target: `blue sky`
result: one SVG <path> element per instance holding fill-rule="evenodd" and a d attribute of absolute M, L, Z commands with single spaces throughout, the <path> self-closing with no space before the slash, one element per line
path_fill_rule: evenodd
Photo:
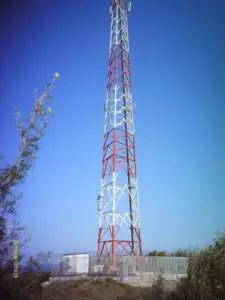
<path fill-rule="evenodd" d="M 196 244 L 200 246 L 211 242 L 217 231 L 225 228 L 225 69 L 225 1 L 192 0 L 184 1 L 133 0 L 129 23 L 133 99 L 136 104 L 135 121 L 141 226 L 144 251 L 159 249 L 171 250 Z M 51 122 L 46 135 L 41 143 L 40 158 L 19 191 L 23 191 L 24 197 L 20 204 L 20 217 L 23 224 L 27 226 L 33 238 L 25 250 L 30 253 L 51 250 L 58 253 L 77 251 L 96 251 L 98 222 L 96 197 L 100 189 L 101 165 L 101 153 L 103 142 L 104 109 L 109 41 L 109 23 L 108 6 L 111 0 L 55 1 L 7 1 L 1 5 L 0 28 L 1 45 L 0 50 L 0 99 L 1 116 L 0 121 L 1 153 L 7 157 L 6 162 L 12 162 L 18 150 L 18 139 L 13 112 L 18 108 L 26 116 L 34 102 L 33 91 L 35 87 L 42 88 L 57 70 L 61 76 L 54 91 L 55 99 L 51 107 L 56 116 Z"/>

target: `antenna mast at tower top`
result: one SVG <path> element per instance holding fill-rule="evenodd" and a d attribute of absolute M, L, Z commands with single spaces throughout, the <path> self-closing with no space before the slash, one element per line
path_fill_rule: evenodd
<path fill-rule="evenodd" d="M 131 1 L 125 0 L 112 0 L 109 11 L 111 19 L 110 36 L 110 43 L 108 69 L 108 77 L 106 93 L 103 152 L 102 161 L 102 168 L 101 191 L 98 197 L 99 224 L 98 237 L 98 257 L 108 257 L 113 266 L 116 262 L 116 257 L 123 255 L 142 255 L 139 210 L 137 178 L 136 165 L 136 154 L 134 132 L 134 124 L 132 94 L 131 83 L 130 60 L 128 29 L 128 15 L 131 10 Z"/>

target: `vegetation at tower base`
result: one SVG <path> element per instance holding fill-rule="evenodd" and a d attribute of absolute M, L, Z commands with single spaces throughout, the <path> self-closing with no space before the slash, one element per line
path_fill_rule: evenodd
<path fill-rule="evenodd" d="M 163 256 L 167 256 L 167 255 L 166 251 L 158 251 L 154 250 L 156 251 L 149 252 L 149 256 L 158 256 L 162 257 Z"/>
<path fill-rule="evenodd" d="M 168 282 L 163 278 L 162 274 L 159 274 L 158 279 L 153 285 L 152 287 L 137 287 L 119 283 L 109 278 L 105 279 L 94 278 L 91 280 L 82 280 L 63 282 L 55 282 L 43 289 L 42 296 L 43 300 L 51 299 L 66 300 L 84 300 L 102 300 L 106 299 L 115 300 L 128 300 L 132 299 L 147 300 L 225 300 L 225 233 L 219 233 L 212 244 L 200 250 L 188 250 L 190 254 L 188 268 L 186 277 L 182 278 L 180 282 L 176 284 L 175 282 Z"/>
<path fill-rule="evenodd" d="M 103 280 L 99 279 L 62 282 L 57 282 L 53 283 L 43 291 L 43 300 L 52 299 L 65 300 L 69 299 L 76 300 L 86 299 L 87 300 L 95 299 L 102 300 L 106 299 L 115 300 L 189 300 L 225 300 L 225 232 L 221 233 L 218 233 L 212 244 L 200 250 L 192 249 L 194 251 L 188 250 L 190 254 L 187 272 L 187 276 L 182 278 L 180 282 L 174 285 L 172 289 L 170 288 L 171 282 L 169 283 L 163 278 L 162 274 L 159 274 L 158 279 L 153 285 L 152 287 L 136 287 L 119 283 L 110 279 Z"/>
<path fill-rule="evenodd" d="M 179 249 L 173 252 L 161 251 L 159 251 L 155 250 L 148 253 L 148 256 L 152 256 L 163 257 L 167 256 L 174 257 L 189 257 L 192 253 L 196 251 L 197 250 L 192 247 L 187 248 L 189 249 Z"/>
<path fill-rule="evenodd" d="M 26 263 L 25 267 L 21 267 L 20 263 L 23 257 L 21 251 L 23 247 L 30 239 L 25 227 L 21 225 L 18 219 L 18 202 L 22 197 L 22 195 L 15 195 L 15 189 L 23 183 L 28 175 L 28 171 L 34 166 L 36 160 L 38 159 L 37 154 L 39 147 L 40 141 L 44 135 L 47 127 L 47 120 L 51 112 L 50 102 L 53 100 L 50 90 L 55 87 L 55 83 L 59 77 L 59 73 L 55 73 L 52 80 L 47 83 L 42 94 L 36 89 L 35 93 L 36 95 L 35 104 L 31 111 L 30 115 L 27 120 L 23 118 L 21 113 L 18 109 L 15 113 L 16 115 L 16 122 L 20 140 L 18 153 L 14 161 L 11 165 L 6 165 L 0 172 L 0 299 L 32 299 L 27 297 L 28 294 L 33 295 L 33 287 L 30 281 L 36 276 L 44 275 L 42 271 L 42 262 L 51 255 L 49 254 L 40 253 L 35 257 L 30 257 Z M 5 158 L 1 155 L 0 159 L 3 163 Z M 15 264 L 18 271 L 15 277 Z M 15 255 L 15 245 L 17 245 L 17 252 Z M 34 293 L 37 293 L 36 288 Z"/>
<path fill-rule="evenodd" d="M 193 290 L 194 294 L 198 295 L 199 299 L 206 299 L 204 300 L 213 299 L 225 299 L 225 232 L 221 233 L 218 233 L 215 239 L 213 244 L 206 247 L 205 249 L 195 253 L 193 252 L 189 257 L 188 269 L 187 270 L 188 277 L 187 279 L 191 286 Z"/>

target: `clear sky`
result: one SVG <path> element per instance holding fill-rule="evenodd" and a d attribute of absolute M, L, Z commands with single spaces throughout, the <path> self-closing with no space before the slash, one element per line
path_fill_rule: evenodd
<path fill-rule="evenodd" d="M 225 0 L 182 0 L 133 0 L 129 23 L 133 99 L 136 104 L 135 121 L 141 226 L 144 251 L 156 249 L 171 250 L 196 244 L 201 246 L 212 241 L 216 231 L 225 229 L 225 31 Z M 109 40 L 109 19 L 108 8 L 110 0 L 22 1 L 3 1 L 0 8 L 0 89 L 1 93 L 0 102 L 1 115 L 0 122 L 1 153 L 7 157 L 6 162 L 12 162 L 18 150 L 18 138 L 13 111 L 18 108 L 26 116 L 34 102 L 33 91 L 35 87 L 42 88 L 57 70 L 61 76 L 54 91 L 55 99 L 51 107 L 56 116 L 50 123 L 50 127 L 41 143 L 40 158 L 24 184 L 19 190 L 25 193 L 20 205 L 20 217 L 23 224 L 27 226 L 32 235 L 32 240 L 26 248 L 27 252 L 47 251 L 51 250 L 58 253 L 77 251 L 97 251 L 98 214 L 96 196 L 100 192 L 101 154 L 103 143 L 104 106 L 106 89 Z"/>

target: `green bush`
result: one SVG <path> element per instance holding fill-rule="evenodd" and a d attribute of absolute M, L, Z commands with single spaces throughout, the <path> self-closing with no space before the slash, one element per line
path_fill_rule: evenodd
<path fill-rule="evenodd" d="M 159 257 L 167 256 L 167 252 L 165 251 L 158 251 L 154 250 L 156 251 L 149 252 L 149 256 L 161 256 Z"/>
<path fill-rule="evenodd" d="M 215 239 L 213 244 L 208 246 L 204 249 L 198 252 L 191 254 L 189 257 L 187 272 L 189 282 L 195 294 L 201 299 L 207 300 L 210 299 L 225 300 L 225 233 L 218 233 Z"/>
<path fill-rule="evenodd" d="M 187 253 L 188 255 L 187 277 L 182 279 L 177 285 L 176 289 L 170 292 L 164 290 L 162 278 L 160 278 L 150 291 L 151 297 L 145 299 L 164 300 L 225 300 L 225 233 L 218 233 L 215 238 L 213 244 L 210 245 L 201 250 L 183 250 L 179 253 Z"/>

